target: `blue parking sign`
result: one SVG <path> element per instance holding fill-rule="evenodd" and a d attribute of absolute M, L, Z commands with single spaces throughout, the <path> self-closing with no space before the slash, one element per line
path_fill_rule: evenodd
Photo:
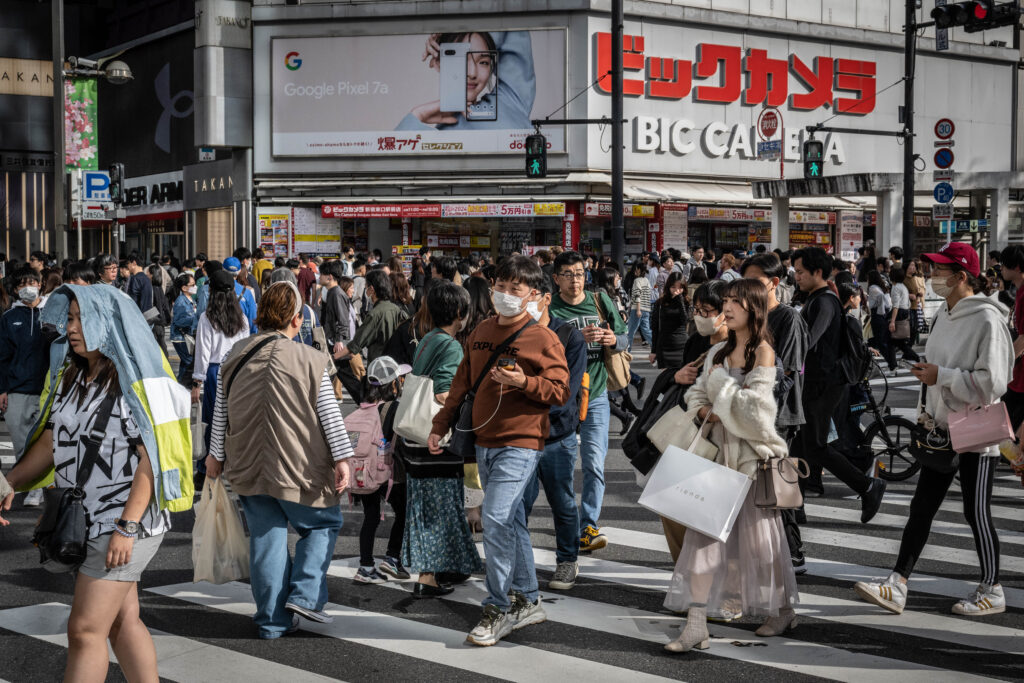
<path fill-rule="evenodd" d="M 935 185 L 933 195 L 936 202 L 945 204 L 952 201 L 954 194 L 954 190 L 951 184 L 946 182 L 942 182 Z"/>

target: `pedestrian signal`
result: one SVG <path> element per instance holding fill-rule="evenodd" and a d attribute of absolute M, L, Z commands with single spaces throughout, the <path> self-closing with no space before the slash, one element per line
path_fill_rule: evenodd
<path fill-rule="evenodd" d="M 803 157 L 804 179 L 820 179 L 823 175 L 823 163 L 824 143 L 817 140 L 806 140 L 803 146 Z"/>
<path fill-rule="evenodd" d="M 546 177 L 546 137 L 538 133 L 527 136 L 525 143 L 526 159 L 526 174 L 527 178 L 541 178 Z"/>

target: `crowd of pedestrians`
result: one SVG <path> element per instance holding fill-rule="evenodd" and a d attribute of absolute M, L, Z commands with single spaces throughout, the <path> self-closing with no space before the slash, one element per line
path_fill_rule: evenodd
<path fill-rule="evenodd" d="M 7 262 L 0 297 L 0 403 L 19 462 L 7 476 L 27 507 L 40 504 L 54 466 L 58 483 L 85 489 L 90 541 L 78 574 L 69 632 L 69 671 L 91 679 L 105 670 L 108 637 L 126 673 L 156 673 L 152 642 L 139 619 L 136 583 L 170 526 L 170 512 L 187 509 L 207 479 L 225 478 L 241 501 L 250 532 L 252 590 L 259 638 L 279 638 L 305 619 L 328 623 L 326 573 L 342 523 L 341 497 L 347 490 L 364 510 L 357 585 L 416 578 L 412 595 L 423 600 L 442 596 L 483 569 L 488 597 L 467 641 L 484 647 L 544 618 L 528 523 L 542 486 L 554 521 L 557 565 L 546 588 L 572 590 L 580 573 L 578 557 L 609 545 L 601 526 L 612 415 L 627 435 L 641 412 L 663 397 L 627 366 L 634 349 L 661 372 L 656 387 L 677 385 L 680 406 L 693 412 L 721 453 L 720 463 L 752 478 L 765 459 L 790 455 L 807 461 L 812 474 L 800 483 L 805 496 L 822 495 L 821 472 L 826 469 L 859 496 L 864 524 L 878 513 L 886 483 L 832 445 L 850 409 L 850 358 L 871 348 L 894 373 L 903 365 L 923 384 L 921 415 L 944 430 L 952 413 L 971 403 L 995 404 L 1004 394 L 1015 431 L 1024 419 L 1024 247 L 1010 247 L 990 280 L 971 246 L 955 242 L 916 261 L 896 250 L 880 260 L 868 246 L 856 263 L 844 263 L 817 247 L 750 254 L 670 249 L 620 264 L 568 249 L 461 261 L 423 249 L 407 271 L 400 260 L 346 248 L 339 259 L 283 258 L 241 248 L 220 259 L 131 254 L 121 262 L 107 254 L 58 266 L 38 251 L 23 265 Z M 665 648 L 676 653 L 708 646 L 707 620 L 762 616 L 761 636 L 776 636 L 796 626 L 797 574 L 804 572 L 803 510 L 756 507 L 752 489 L 726 542 L 661 519 L 675 566 L 665 605 L 688 616 L 683 632 Z M 957 473 L 979 557 L 979 588 L 952 607 L 955 613 L 978 617 L 1003 611 L 998 538 L 990 514 L 995 451 L 960 453 L 952 470 L 922 469 L 894 569 L 889 578 L 856 584 L 858 595 L 897 614 L 903 610 L 914 565 L 927 542 L 932 521 Z M 149 400 L 188 405 L 188 394 L 199 409 L 195 467 L 186 444 L 162 435 Z M 374 539 L 386 502 L 394 517 L 383 556 L 375 556 Z M 942 303 L 931 321 L 923 308 L 929 289 Z M 288 526 L 300 535 L 293 556 L 288 553 Z M 482 526 L 484 554 L 479 554 L 472 534 Z M 579 498 L 573 485 L 577 465 L 583 477 Z M 914 347 L 930 329 L 922 356 Z M 95 467 L 100 457 L 122 465 Z M 96 492 L 119 485 L 116 497 Z"/>

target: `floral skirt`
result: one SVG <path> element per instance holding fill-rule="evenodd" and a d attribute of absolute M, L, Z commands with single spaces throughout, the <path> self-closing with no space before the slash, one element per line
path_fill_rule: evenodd
<path fill-rule="evenodd" d="M 434 573 L 443 572 L 470 574 L 482 570 L 482 564 L 465 516 L 463 482 L 462 477 L 419 478 L 410 476 L 407 480 L 407 514 L 402 553 L 402 563 L 411 571 Z"/>
<path fill-rule="evenodd" d="M 664 605 L 673 611 L 682 612 L 694 605 L 706 604 L 709 614 L 725 609 L 753 616 L 776 616 L 781 609 L 793 607 L 799 602 L 798 590 L 790 554 L 779 511 L 754 506 L 754 492 L 751 488 L 742 506 L 727 542 L 723 542 L 691 530 L 687 530 Z"/>

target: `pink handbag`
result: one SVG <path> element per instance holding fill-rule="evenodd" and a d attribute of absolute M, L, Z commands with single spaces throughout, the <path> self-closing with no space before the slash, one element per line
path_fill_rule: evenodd
<path fill-rule="evenodd" d="M 981 400 L 978 406 L 967 405 L 961 410 L 950 413 L 948 419 L 948 431 L 953 449 L 958 453 L 980 452 L 1005 440 L 1014 438 L 1013 430 L 1005 404 L 1000 401 L 986 405 L 979 388 L 971 375 L 971 381 Z"/>

